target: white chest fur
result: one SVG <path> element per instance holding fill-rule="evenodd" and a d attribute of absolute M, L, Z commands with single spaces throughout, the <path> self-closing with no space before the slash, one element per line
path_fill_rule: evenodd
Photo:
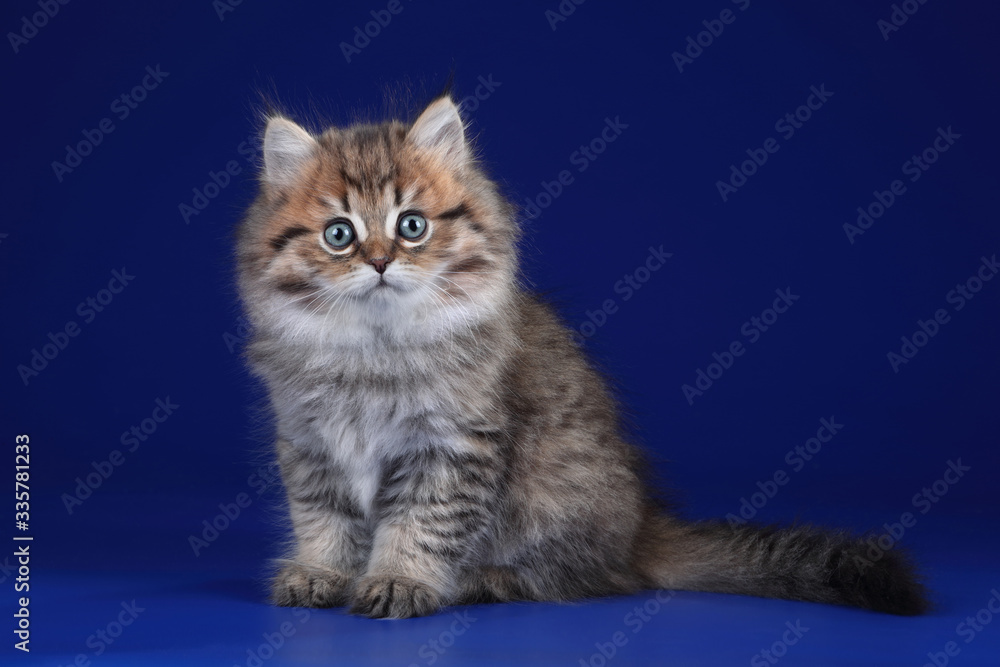
<path fill-rule="evenodd" d="M 351 495 L 365 513 L 370 510 L 387 462 L 409 452 L 432 447 L 461 452 L 469 447 L 460 436 L 459 422 L 467 417 L 470 392 L 468 372 L 456 373 L 453 362 L 456 351 L 444 320 L 454 325 L 455 319 L 423 318 L 418 322 L 402 317 L 391 326 L 384 326 L 392 312 L 385 312 L 375 321 L 342 312 L 336 320 L 285 307 L 272 311 L 269 334 L 255 339 L 254 347 L 264 361 L 259 368 L 267 381 L 278 418 L 279 435 L 296 446 L 320 451 L 342 474 L 337 477 L 349 486 Z"/>

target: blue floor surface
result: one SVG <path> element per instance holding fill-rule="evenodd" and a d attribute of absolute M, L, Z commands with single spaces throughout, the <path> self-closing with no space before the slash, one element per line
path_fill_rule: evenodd
<path fill-rule="evenodd" d="M 212 499 L 94 495 L 91 505 L 78 508 L 74 517 L 53 515 L 51 521 L 74 538 L 60 545 L 44 539 L 32 544 L 38 568 L 33 580 L 32 618 L 36 628 L 30 664 L 63 665 L 243 665 L 592 665 L 901 665 L 944 664 L 949 641 L 954 643 L 948 665 L 997 665 L 1000 654 L 1000 626 L 987 606 L 1000 610 L 1000 571 L 996 566 L 997 520 L 927 514 L 905 539 L 922 565 L 938 609 L 920 618 L 903 618 L 823 605 L 701 593 L 652 591 L 633 596 L 565 604 L 511 604 L 450 608 L 430 617 L 398 621 L 376 621 L 347 615 L 343 609 L 307 610 L 273 608 L 266 603 L 266 557 L 275 552 L 275 498 L 269 493 L 247 508 L 196 555 L 188 540 L 203 518 L 211 520 Z M 878 520 L 871 512 L 855 512 L 856 523 Z M 110 507 L 120 508 L 110 521 Z"/>

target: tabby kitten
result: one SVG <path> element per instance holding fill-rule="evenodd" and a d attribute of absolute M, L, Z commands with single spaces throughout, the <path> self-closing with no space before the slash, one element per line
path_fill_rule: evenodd
<path fill-rule="evenodd" d="M 247 352 L 253 369 L 266 382 L 277 423 L 277 449 L 294 535 L 294 547 L 273 581 L 273 600 L 277 605 L 319 607 L 350 605 L 352 612 L 372 617 L 405 618 L 433 613 L 443 605 L 507 600 L 565 600 L 662 588 L 725 592 L 852 605 L 895 614 L 918 614 L 926 608 L 924 593 L 905 557 L 893 551 L 873 562 L 865 561 L 865 545 L 857 538 L 810 528 L 731 527 L 721 522 L 688 523 L 663 512 L 644 485 L 641 455 L 623 438 L 616 401 L 552 309 L 520 286 L 517 214 L 475 162 L 456 104 L 446 95 L 433 102 L 410 127 L 399 122 L 328 129 L 316 137 L 281 115 L 269 119 L 264 138 L 260 191 L 239 232 L 238 262 L 241 297 L 255 330 Z"/>

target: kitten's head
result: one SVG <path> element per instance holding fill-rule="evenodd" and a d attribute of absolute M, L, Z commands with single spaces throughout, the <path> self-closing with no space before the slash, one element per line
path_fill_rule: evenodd
<path fill-rule="evenodd" d="M 398 122 L 329 129 L 317 137 L 281 115 L 270 118 L 264 136 L 260 193 L 240 231 L 239 249 L 242 290 L 253 319 L 298 326 L 297 320 L 316 318 L 327 328 L 380 326 L 401 331 L 422 327 L 442 330 L 450 325 L 468 325 L 504 301 L 516 274 L 516 225 L 509 206 L 475 164 L 457 107 L 449 97 L 435 100 L 410 127 Z"/>

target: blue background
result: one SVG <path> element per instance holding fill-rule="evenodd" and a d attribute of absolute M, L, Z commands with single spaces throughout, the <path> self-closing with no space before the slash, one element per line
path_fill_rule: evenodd
<path fill-rule="evenodd" d="M 962 635 L 958 623 L 984 609 L 1000 582 L 997 560 L 998 281 L 989 282 L 959 311 L 945 297 L 1000 249 L 995 198 L 998 170 L 996 4 L 928 1 L 885 40 L 876 22 L 891 18 L 890 2 L 787 2 L 585 3 L 551 26 L 558 2 L 409 2 L 348 62 L 341 47 L 387 3 L 245 2 L 224 13 L 202 2 L 69 3 L 17 49 L 3 48 L 5 214 L 0 227 L 2 440 L 12 478 L 15 434 L 31 436 L 31 656 L 11 648 L 15 597 L 8 547 L 0 550 L 4 663 L 70 664 L 79 654 L 96 664 L 266 664 L 601 664 L 617 631 L 626 639 L 608 664 L 741 665 L 782 638 L 786 622 L 810 628 L 780 664 L 922 664 L 953 640 L 961 651 L 953 664 L 995 664 L 1000 647 L 1000 621 Z M 878 533 L 908 511 L 917 518 L 902 540 L 921 564 L 939 607 L 925 618 L 898 618 L 818 605 L 682 592 L 662 606 L 652 594 L 569 605 L 520 604 L 478 607 L 458 626 L 452 613 L 401 622 L 374 622 L 334 610 L 314 611 L 308 620 L 264 604 L 266 564 L 284 530 L 279 484 L 268 484 L 267 423 L 261 418 L 262 394 L 230 347 L 242 331 L 232 278 L 233 229 L 254 191 L 254 150 L 262 98 L 276 99 L 302 122 L 413 117 L 454 71 L 456 97 L 474 96 L 482 78 L 495 82 L 463 107 L 484 159 L 511 198 L 523 206 L 568 169 L 574 180 L 527 226 L 523 257 L 529 282 L 552 296 L 577 330 L 609 298 L 617 308 L 584 344 L 615 377 L 635 428 L 688 517 L 732 514 L 779 470 L 790 478 L 754 517 L 763 522 L 807 521 Z M 886 357 L 941 307 L 952 316 L 909 363 L 894 371 Z M 898 178 L 908 189 L 853 245 L 843 227 Z M 715 185 L 772 136 L 781 147 L 725 202 Z M 691 405 L 681 390 L 737 339 L 747 350 Z M 901 172 L 903 163 L 932 144 L 940 126 L 961 136 L 915 183 Z M 52 167 L 106 117 L 115 127 L 76 168 L 58 178 Z M 830 417 L 845 427 L 798 471 L 784 459 Z M 800 298 L 754 343 L 740 330 L 787 288 Z M 81 330 L 26 384 L 17 370 L 71 321 Z M 672 58 L 726 8 L 736 16 L 681 72 Z M 132 452 L 119 439 L 167 397 L 179 407 Z M 84 501 L 67 509 L 64 498 L 117 448 L 125 459 Z M 614 288 L 658 247 L 674 255 L 628 299 Z M 922 515 L 912 500 L 958 460 L 971 469 Z M 811 85 L 834 94 L 787 140 L 774 123 L 808 101 Z M 135 278 L 90 322 L 77 307 L 123 269 Z M 628 125 L 582 173 L 571 155 L 599 135 L 608 117 Z M 248 504 L 197 556 L 188 540 L 241 495 Z M 180 211 L 232 160 L 241 171 L 187 222 Z M 143 81 L 147 66 L 169 73 L 124 119 L 111 104 Z M 87 639 L 134 599 L 143 612 L 109 646 Z M 0 11 L 3 33 L 18 32 L 39 6 L 15 0 Z M 272 655 L 257 648 L 286 621 L 292 630 Z M 656 608 L 636 629 L 634 607 Z"/>

